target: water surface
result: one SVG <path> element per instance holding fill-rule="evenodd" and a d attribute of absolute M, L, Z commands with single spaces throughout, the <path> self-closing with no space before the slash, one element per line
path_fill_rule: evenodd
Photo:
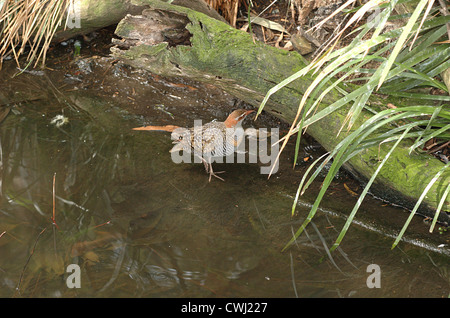
<path fill-rule="evenodd" d="M 129 72 L 127 68 L 116 66 L 110 69 L 107 77 L 88 81 L 83 73 L 66 74 L 64 81 L 58 82 L 48 70 L 45 75 L 26 74 L 1 81 L 9 100 L 13 97 L 22 102 L 8 103 L 9 113 L 0 125 L 1 187 L 0 216 L 0 297 L 447 297 L 450 291 L 448 233 L 427 234 L 428 226 L 416 217 L 399 248 L 391 250 L 390 246 L 408 215 L 406 211 L 388 206 L 380 201 L 368 198 L 358 213 L 357 224 L 353 224 L 339 249 L 330 254 L 327 249 L 332 245 L 357 199 L 345 190 L 344 184 L 358 192 L 358 184 L 344 173 L 331 188 L 320 210 L 306 230 L 288 250 L 281 251 L 307 215 L 320 186 L 320 181 L 300 200 L 294 218 L 290 214 L 294 194 L 307 165 L 292 169 L 292 143 L 281 158 L 280 170 L 269 179 L 260 173 L 258 164 L 216 164 L 215 170 L 225 170 L 225 182 L 215 179 L 209 183 L 202 164 L 174 164 L 170 158 L 171 141 L 169 134 L 132 131 L 131 128 L 145 124 L 170 124 L 189 125 L 196 119 L 224 118 L 231 109 L 246 106 L 211 87 L 194 87 L 190 84 L 174 85 L 157 78 Z M 367 267 L 372 264 L 378 265 L 381 271 L 381 288 L 369 288 Z M 69 264 L 79 264 L 81 288 L 68 288 Z M 260 122 L 245 121 L 245 126 L 284 127 L 273 118 L 263 117 Z M 51 121 L 59 114 L 69 120 L 59 127 Z M 19 96 L 11 96 L 11 86 L 17 89 Z M 310 150 L 315 157 L 322 150 Z M 308 147 L 309 139 L 301 147 Z"/>

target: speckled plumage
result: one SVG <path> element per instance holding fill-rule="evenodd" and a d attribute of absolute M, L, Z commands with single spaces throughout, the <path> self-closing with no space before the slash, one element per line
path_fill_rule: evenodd
<path fill-rule="evenodd" d="M 206 171 L 210 173 L 210 180 L 212 175 L 222 180 L 224 180 L 213 173 L 211 162 L 214 158 L 227 156 L 232 154 L 243 139 L 244 135 L 244 131 L 242 127 L 242 122 L 251 111 L 240 109 L 231 113 L 225 122 L 220 122 L 214 121 L 201 126 L 197 126 L 190 128 L 178 128 L 173 131 L 171 137 L 176 145 L 172 148 L 171 152 L 183 150 L 189 153 L 193 153 L 197 156 L 201 158 L 205 165 Z"/>

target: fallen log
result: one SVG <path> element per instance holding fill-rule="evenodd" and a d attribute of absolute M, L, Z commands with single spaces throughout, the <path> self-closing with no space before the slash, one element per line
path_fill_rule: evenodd
<path fill-rule="evenodd" d="M 89 33 L 95 30 L 117 24 L 123 18 L 128 14 L 133 14 L 137 15 L 141 13 L 143 9 L 148 7 L 147 1 L 143 0 L 109 0 L 105 1 L 89 0 L 73 0 L 64 18 L 67 23 L 59 27 L 51 40 L 59 42 L 75 36 Z M 202 0 L 176 0 L 171 3 L 181 5 L 187 5 L 195 11 L 203 13 L 221 21 L 226 22 L 216 11 L 211 8 Z"/>
<path fill-rule="evenodd" d="M 113 56 L 137 68 L 145 69 L 158 75 L 184 77 L 194 80 L 213 84 L 258 108 L 269 89 L 306 65 L 307 61 L 296 52 L 288 52 L 256 41 L 247 33 L 237 30 L 222 22 L 185 7 L 177 6 L 154 0 L 148 2 L 150 8 L 144 9 L 140 15 L 128 15 L 119 23 L 115 33 L 122 39 L 114 41 L 115 46 L 111 50 Z M 394 152 L 387 164 L 380 172 L 371 189 L 374 194 L 393 203 L 412 208 L 433 176 L 445 165 L 438 160 L 427 155 L 416 153 L 408 154 L 409 142 L 403 142 Z M 296 114 L 300 99 L 311 82 L 311 77 L 301 77 L 271 96 L 264 110 L 288 122 L 292 122 Z M 308 133 L 324 146 L 328 151 L 354 130 L 338 133 L 349 110 L 345 107 L 308 127 Z M 352 158 L 344 167 L 363 182 L 367 181 L 378 166 L 379 159 L 387 153 L 389 145 L 383 145 L 371 148 Z M 432 187 L 424 200 L 418 213 L 428 216 L 432 216 L 450 179 L 450 171 L 446 170 Z M 374 96 L 371 102 L 371 107 L 383 109 L 388 102 L 399 105 L 405 100 L 385 101 Z M 320 104 L 319 111 L 343 96 L 333 90 Z M 439 219 L 444 222 L 449 222 L 450 198 L 446 198 Z M 355 124 L 353 130 L 357 128 L 371 113 L 363 112 Z"/>

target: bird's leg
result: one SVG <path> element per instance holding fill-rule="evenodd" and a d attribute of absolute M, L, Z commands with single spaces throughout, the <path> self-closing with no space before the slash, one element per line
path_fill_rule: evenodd
<path fill-rule="evenodd" d="M 204 162 L 204 166 L 207 174 L 208 172 L 209 174 L 209 163 L 202 157 L 201 157 L 203 164 Z"/>
<path fill-rule="evenodd" d="M 222 171 L 214 173 L 212 166 L 211 159 L 210 157 L 208 162 L 206 159 L 202 158 L 202 160 L 205 166 L 206 172 L 209 173 L 209 183 L 211 180 L 211 176 L 213 176 L 223 181 L 225 181 L 224 179 L 216 175 L 222 173 L 226 172 L 224 171 Z"/>
<path fill-rule="evenodd" d="M 211 162 L 210 164 L 209 162 L 209 175 L 210 173 L 209 179 L 209 183 L 211 180 L 211 176 L 213 176 L 223 181 L 225 181 L 224 179 L 216 175 L 222 173 L 226 172 L 224 171 L 222 171 L 214 173 L 212 166 Z"/>

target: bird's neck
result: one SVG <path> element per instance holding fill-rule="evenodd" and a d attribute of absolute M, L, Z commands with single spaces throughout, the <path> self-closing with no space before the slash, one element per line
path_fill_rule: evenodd
<path fill-rule="evenodd" d="M 224 123 L 227 129 L 228 128 L 234 128 L 241 127 L 242 125 L 242 121 L 237 121 L 236 119 L 232 118 L 227 118 L 227 119 Z"/>

